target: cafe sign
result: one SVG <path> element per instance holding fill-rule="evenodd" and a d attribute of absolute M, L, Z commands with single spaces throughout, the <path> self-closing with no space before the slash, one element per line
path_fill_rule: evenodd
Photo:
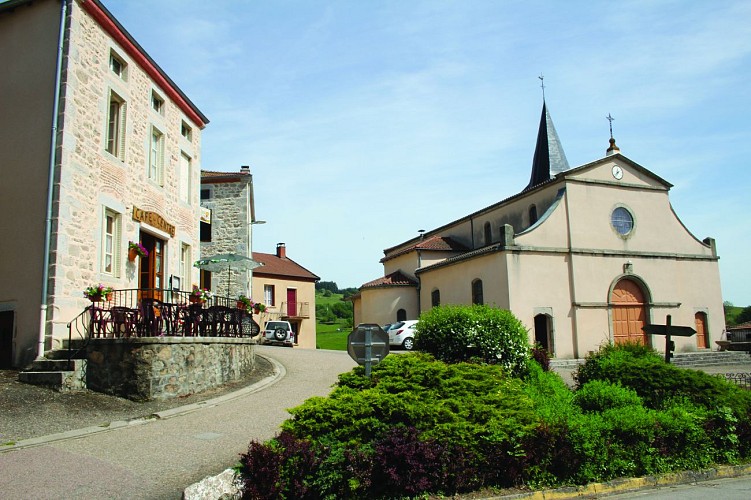
<path fill-rule="evenodd" d="M 133 220 L 148 224 L 153 227 L 170 234 L 171 238 L 175 236 L 175 226 L 169 223 L 160 215 L 154 212 L 146 211 L 134 206 L 133 209 Z"/>

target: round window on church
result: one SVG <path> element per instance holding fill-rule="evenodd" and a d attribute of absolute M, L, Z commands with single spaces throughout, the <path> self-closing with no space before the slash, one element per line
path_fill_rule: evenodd
<path fill-rule="evenodd" d="M 634 224 L 633 216 L 625 207 L 616 207 L 611 214 L 611 223 L 613 227 L 620 235 L 625 236 L 629 234 L 632 231 Z"/>

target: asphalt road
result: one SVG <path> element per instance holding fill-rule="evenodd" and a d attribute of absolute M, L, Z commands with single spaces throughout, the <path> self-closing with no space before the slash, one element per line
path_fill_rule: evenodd
<path fill-rule="evenodd" d="M 339 374 L 350 370 L 356 365 L 345 351 L 309 350 L 259 346 L 258 353 L 277 361 L 283 373 L 272 385 L 229 400 L 170 418 L 167 413 L 159 420 L 139 420 L 111 431 L 88 433 L 76 438 L 51 442 L 37 446 L 0 453 L 0 498 L 17 499 L 179 499 L 185 487 L 235 465 L 251 440 L 265 441 L 276 434 L 281 423 L 290 416 L 285 409 L 297 406 L 309 397 L 328 395 Z"/>

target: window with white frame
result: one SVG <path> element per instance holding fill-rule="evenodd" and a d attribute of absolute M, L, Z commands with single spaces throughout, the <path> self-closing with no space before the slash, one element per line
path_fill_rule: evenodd
<path fill-rule="evenodd" d="M 191 283 L 191 249 L 190 245 L 184 243 L 181 245 L 180 260 L 180 267 L 179 274 L 181 278 L 181 282 L 185 284 Z"/>
<path fill-rule="evenodd" d="M 190 198 L 191 191 L 192 167 L 191 158 L 182 151 L 180 159 L 179 186 L 180 196 L 180 200 L 187 203 L 191 203 L 191 196 Z"/>
<path fill-rule="evenodd" d="M 192 140 L 192 128 L 184 121 L 182 121 L 181 128 L 181 135 L 186 139 L 190 141 Z"/>
<path fill-rule="evenodd" d="M 275 289 L 274 285 L 264 285 L 264 304 L 268 306 L 274 306 L 275 294 Z"/>
<path fill-rule="evenodd" d="M 154 111 L 162 116 L 164 113 L 164 99 L 159 96 L 155 91 L 152 91 L 151 96 L 151 106 Z"/>
<path fill-rule="evenodd" d="M 103 220 L 102 242 L 101 263 L 101 272 L 108 275 L 117 276 L 120 262 L 121 220 L 120 214 L 110 209 L 105 209 Z"/>
<path fill-rule="evenodd" d="M 109 97 L 108 115 L 105 150 L 120 160 L 124 160 L 124 153 L 126 113 L 126 104 L 124 100 L 112 90 Z"/>
<path fill-rule="evenodd" d="M 148 178 L 161 186 L 163 183 L 164 149 L 164 136 L 157 128 L 152 126 L 151 130 L 149 159 L 148 172 Z"/>
<path fill-rule="evenodd" d="M 116 76 L 122 80 L 127 80 L 127 63 L 121 58 L 113 52 L 110 52 L 109 65 L 110 69 Z"/>

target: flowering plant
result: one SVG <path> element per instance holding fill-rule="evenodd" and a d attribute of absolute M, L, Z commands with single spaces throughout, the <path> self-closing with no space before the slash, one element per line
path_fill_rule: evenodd
<path fill-rule="evenodd" d="M 259 312 L 263 312 L 267 309 L 266 308 L 265 304 L 259 302 L 254 304 L 254 308 Z"/>
<path fill-rule="evenodd" d="M 244 296 L 246 295 L 241 294 L 238 299 L 237 301 L 238 303 L 242 303 L 246 309 L 250 309 L 254 307 L 255 304 L 250 297 Z"/>
<path fill-rule="evenodd" d="M 211 297 L 211 291 L 205 288 L 200 288 L 196 285 L 193 285 L 190 295 L 195 298 L 199 299 L 202 301 L 208 301 Z"/>
<path fill-rule="evenodd" d="M 107 287 L 102 284 L 97 285 L 99 286 L 90 286 L 86 288 L 83 292 L 84 297 L 91 299 L 100 299 L 105 296 L 112 293 L 113 291 L 112 287 Z"/>
<path fill-rule="evenodd" d="M 137 242 L 129 241 L 129 247 L 128 245 L 129 250 L 134 250 L 139 257 L 144 257 L 148 256 L 148 250 L 139 242 Z"/>

